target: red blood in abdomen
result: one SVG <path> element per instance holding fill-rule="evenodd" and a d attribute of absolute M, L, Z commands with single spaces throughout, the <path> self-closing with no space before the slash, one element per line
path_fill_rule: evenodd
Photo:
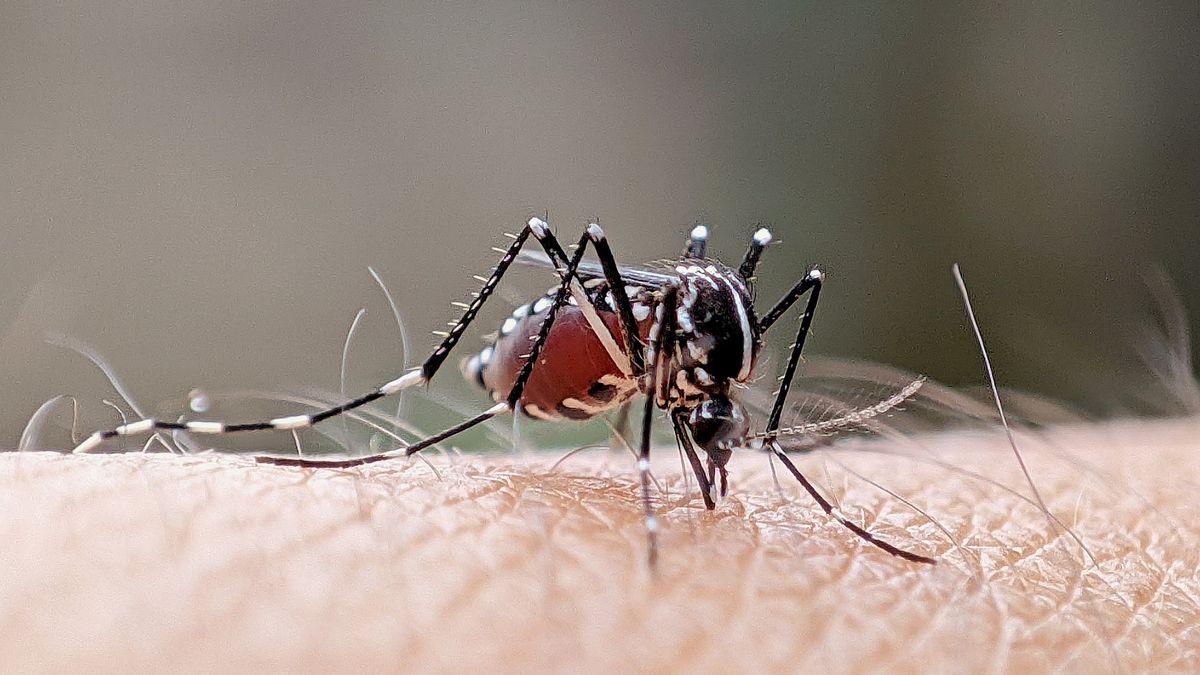
<path fill-rule="evenodd" d="M 618 407 L 635 392 L 634 383 L 621 372 L 576 305 L 564 305 L 559 311 L 525 389 L 521 401 L 524 406 L 535 406 L 548 416 L 559 417 L 565 415 L 582 419 L 589 416 L 586 412 L 562 407 L 563 401 L 573 398 L 595 408 L 593 414 Z M 525 317 L 509 334 L 501 336 L 496 342 L 491 360 L 483 370 L 483 381 L 488 390 L 502 397 L 510 390 L 527 359 L 523 357 L 529 353 L 533 337 L 539 332 L 544 321 L 545 313 Z M 623 346 L 618 318 L 614 312 L 601 312 L 597 315 L 604 321 L 619 349 Z M 644 322 L 641 333 L 647 332 L 649 322 Z M 607 374 L 609 385 L 600 382 Z"/>

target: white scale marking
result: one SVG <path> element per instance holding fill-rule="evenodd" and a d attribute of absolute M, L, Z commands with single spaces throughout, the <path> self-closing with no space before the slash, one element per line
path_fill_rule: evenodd
<path fill-rule="evenodd" d="M 104 439 L 102 433 L 103 432 L 95 432 L 87 437 L 87 438 L 73 449 L 72 454 L 78 454 L 87 453 L 102 443 Z"/>
<path fill-rule="evenodd" d="M 691 314 L 685 306 L 679 306 L 676 311 L 676 318 L 677 324 L 680 330 L 685 333 L 694 333 L 695 329 L 695 326 L 692 320 Z"/>
<path fill-rule="evenodd" d="M 535 217 L 528 220 L 528 225 L 532 233 L 539 239 L 545 238 L 549 233 L 549 227 L 547 223 L 541 219 Z"/>
<path fill-rule="evenodd" d="M 498 403 L 484 412 L 486 413 L 484 414 L 497 415 L 509 412 L 511 409 L 506 400 Z"/>
<path fill-rule="evenodd" d="M 272 419 L 268 422 L 273 428 L 281 430 L 286 430 L 303 428 L 311 425 L 311 417 L 308 415 L 295 415 Z"/>
<path fill-rule="evenodd" d="M 596 415 L 609 410 L 612 406 L 602 404 L 598 405 L 594 405 L 589 403 L 572 397 L 564 399 L 561 403 L 564 407 L 582 411 L 592 415 Z"/>
<path fill-rule="evenodd" d="M 585 296 L 577 305 L 593 333 L 601 343 L 614 365 L 626 376 L 630 376 L 632 372 L 632 366 L 629 358 L 617 343 L 607 326 L 598 315 L 589 300 Z M 577 292 L 582 295 L 583 291 L 578 289 L 574 282 L 571 287 L 572 299 Z"/>
<path fill-rule="evenodd" d="M 422 375 L 420 370 L 414 370 L 399 377 L 383 385 L 379 389 L 380 393 L 386 396 L 396 393 L 404 389 L 424 383 L 425 379 Z"/>
<path fill-rule="evenodd" d="M 185 424 L 187 430 L 195 433 L 208 434 L 216 434 L 223 433 L 225 429 L 225 425 L 221 422 L 209 421 L 190 421 Z"/>
<path fill-rule="evenodd" d="M 535 418 L 550 421 L 556 421 L 558 416 L 549 414 L 545 411 L 535 404 L 527 403 L 523 407 L 523 411 L 528 415 Z"/>
<path fill-rule="evenodd" d="M 118 426 L 114 431 L 119 435 L 130 435 L 144 433 L 153 429 L 156 423 L 154 419 L 145 419 L 136 422 Z"/>
<path fill-rule="evenodd" d="M 741 366 L 737 377 L 737 381 L 744 381 L 749 378 L 753 359 L 753 342 L 748 315 L 738 291 L 728 279 L 723 279 L 730 290 L 732 300 L 736 309 L 743 338 L 743 350 Z"/>

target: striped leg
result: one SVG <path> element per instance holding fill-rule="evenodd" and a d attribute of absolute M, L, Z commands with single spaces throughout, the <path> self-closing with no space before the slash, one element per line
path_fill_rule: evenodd
<path fill-rule="evenodd" d="M 648 560 L 652 569 L 657 561 L 657 535 L 658 525 L 650 495 L 650 455 L 651 433 L 657 398 L 656 394 L 660 377 L 665 379 L 665 374 L 659 372 L 669 364 L 675 328 L 676 307 L 678 290 L 676 286 L 670 285 L 663 288 L 663 297 L 655 309 L 655 320 L 650 330 L 645 381 L 646 399 L 643 414 L 638 465 L 646 530 L 648 541 Z"/>
<path fill-rule="evenodd" d="M 607 282 L 611 296 L 623 329 L 622 335 L 625 348 L 634 374 L 639 375 L 645 372 L 645 361 L 637 323 L 624 281 L 614 255 L 603 232 L 597 223 L 588 226 L 588 235 L 595 249 Z"/>
<path fill-rule="evenodd" d="M 344 460 L 262 456 L 255 458 L 260 463 L 289 466 L 343 468 L 364 465 L 394 458 L 401 454 L 411 455 L 499 415 L 513 411 L 519 402 L 560 308 L 565 304 L 579 264 L 586 250 L 588 242 L 604 238 L 603 232 L 596 225 L 590 225 L 579 241 L 578 245 L 565 270 L 545 319 L 530 347 L 530 353 L 505 400 L 476 416 L 400 450 Z M 539 220 L 536 225 L 531 221 L 532 232 L 552 256 L 550 248 L 558 248 L 557 241 L 544 222 Z"/>
<path fill-rule="evenodd" d="M 795 374 L 804 344 L 809 331 L 823 280 L 823 275 L 819 269 L 813 269 L 763 317 L 759 325 L 763 333 L 803 295 L 811 291 L 804 313 L 801 318 L 799 330 L 784 374 L 782 378 L 766 428 L 761 437 L 765 439 L 765 445 L 774 456 L 779 458 L 788 470 L 820 506 L 823 511 L 865 541 L 895 556 L 914 562 L 937 564 L 935 559 L 901 549 L 881 539 L 835 512 L 829 501 L 824 498 L 798 469 L 775 440 L 787 394 Z"/>
<path fill-rule="evenodd" d="M 562 252 L 545 221 L 532 217 L 509 246 L 475 298 L 466 308 L 460 318 L 430 355 L 421 367 L 382 385 L 369 393 L 347 402 L 315 413 L 286 416 L 260 422 L 230 424 L 214 421 L 169 422 L 147 419 L 121 425 L 111 430 L 94 432 L 73 450 L 80 453 L 92 450 L 104 441 L 115 437 L 142 434 L 155 430 L 184 431 L 201 434 L 216 434 L 262 430 L 291 430 L 304 428 L 409 388 L 427 383 L 437 372 L 484 304 L 491 296 L 500 280 L 511 265 L 530 235 L 534 235 L 552 257 Z"/>
<path fill-rule="evenodd" d="M 644 371 L 643 345 L 640 340 L 636 317 L 619 266 L 602 230 L 596 221 L 587 226 L 587 236 L 595 250 L 611 296 L 612 306 L 617 312 L 622 328 L 623 352 L 614 345 L 609 349 L 611 358 L 629 375 L 641 375 Z M 600 301 L 598 295 L 583 288 L 575 281 L 572 291 L 582 308 L 585 299 L 593 311 L 585 313 L 585 318 L 602 342 L 609 339 L 608 331 L 596 313 L 609 310 Z M 557 242 L 551 239 L 544 247 L 550 261 L 562 278 L 568 258 Z"/>

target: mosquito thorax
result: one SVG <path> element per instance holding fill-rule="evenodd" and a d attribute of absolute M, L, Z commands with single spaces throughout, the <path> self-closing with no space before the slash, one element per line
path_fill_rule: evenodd
<path fill-rule="evenodd" d="M 675 359 L 676 373 L 672 388 L 673 398 L 690 407 L 710 397 L 726 395 L 731 384 L 745 382 L 749 379 L 762 344 L 749 284 L 738 272 L 712 260 L 685 260 L 674 267 L 680 279 L 680 291 L 674 319 L 676 335 Z"/>

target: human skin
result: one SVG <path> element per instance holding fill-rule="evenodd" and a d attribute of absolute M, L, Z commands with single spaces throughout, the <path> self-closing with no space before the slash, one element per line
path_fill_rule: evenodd
<path fill-rule="evenodd" d="M 867 440 L 797 458 L 800 469 L 838 501 L 847 516 L 894 544 L 939 558 L 936 567 L 906 562 L 868 545 L 831 519 L 781 470 L 777 490 L 764 455 L 744 451 L 731 462 L 731 494 L 709 513 L 694 490 L 685 495 L 677 458 L 658 452 L 653 472 L 668 490 L 656 498 L 662 528 L 658 569 L 648 569 L 635 469 L 627 454 L 581 453 L 551 469 L 560 455 L 429 456 L 440 477 L 419 461 L 398 460 L 344 471 L 263 466 L 233 455 L 8 453 L 0 456 L 0 662 L 10 671 L 393 671 L 750 672 L 773 671 L 1025 672 L 1194 671 L 1200 667 L 1200 498 L 1200 419 L 1113 422 L 1017 435 L 1041 497 L 1070 533 L 1055 527 L 1038 508 L 1002 433 L 947 432 L 904 440 Z M 839 463 L 887 487 L 889 495 L 846 471 Z"/>

